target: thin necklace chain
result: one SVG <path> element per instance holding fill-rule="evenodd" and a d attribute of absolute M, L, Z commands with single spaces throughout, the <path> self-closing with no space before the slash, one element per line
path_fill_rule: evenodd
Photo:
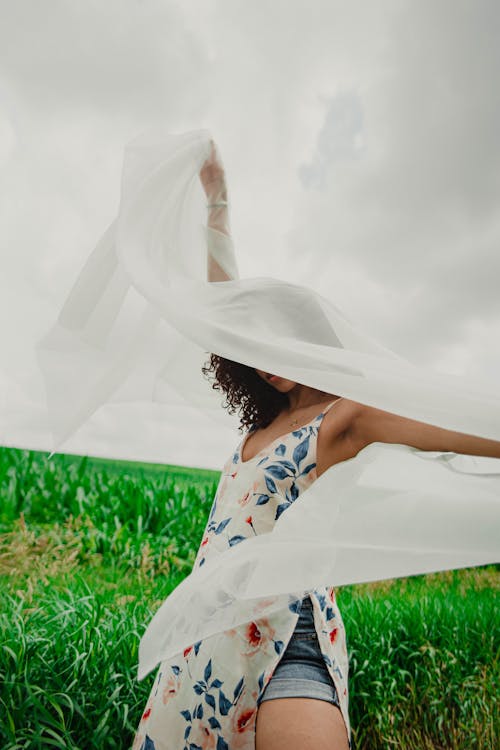
<path fill-rule="evenodd" d="M 296 419 L 292 422 L 290 424 L 289 422 L 290 426 L 294 426 L 298 424 L 298 419 Z M 342 399 L 344 397 L 340 397 L 333 402 L 330 402 L 333 404 Z"/>

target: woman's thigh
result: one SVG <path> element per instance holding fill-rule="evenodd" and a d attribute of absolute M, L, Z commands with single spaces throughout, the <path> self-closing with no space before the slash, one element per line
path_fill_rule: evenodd
<path fill-rule="evenodd" d="M 279 698 L 263 702 L 258 708 L 256 724 L 256 750 L 349 750 L 349 746 L 346 727 L 340 709 L 328 701 L 295 697 L 293 698 Z"/>

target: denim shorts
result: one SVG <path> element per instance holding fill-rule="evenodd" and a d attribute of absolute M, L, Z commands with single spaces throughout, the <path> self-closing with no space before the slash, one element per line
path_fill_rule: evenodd
<path fill-rule="evenodd" d="M 264 701 L 278 698 L 297 697 L 311 698 L 328 701 L 340 708 L 337 691 L 323 659 L 314 623 L 313 606 L 310 597 L 306 596 L 303 600 L 299 618 L 291 639 L 262 695 L 258 701 L 258 705 Z"/>

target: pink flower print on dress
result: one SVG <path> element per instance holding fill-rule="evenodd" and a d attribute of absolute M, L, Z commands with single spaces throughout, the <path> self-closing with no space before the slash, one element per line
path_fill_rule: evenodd
<path fill-rule="evenodd" d="M 248 503 L 252 494 L 248 491 L 247 491 L 244 496 L 237 501 L 238 505 L 240 505 L 240 507 L 245 507 Z"/>
<path fill-rule="evenodd" d="M 188 736 L 189 746 L 204 748 L 202 750 L 215 750 L 217 743 L 217 737 L 209 726 L 207 718 L 200 719 L 193 716 L 190 726 L 191 730 Z"/>
<path fill-rule="evenodd" d="M 166 705 L 176 694 L 179 687 L 179 677 L 176 675 L 171 675 L 165 682 L 162 696 L 163 702 Z"/>
<path fill-rule="evenodd" d="M 331 644 L 333 644 L 335 641 L 337 637 L 338 632 L 338 628 L 336 627 L 330 631 L 329 636 Z"/>
<path fill-rule="evenodd" d="M 245 636 L 243 649 L 242 653 L 248 656 L 250 656 L 267 647 L 268 643 L 274 639 L 275 633 L 275 629 L 270 626 L 268 619 L 264 618 L 257 621 L 258 622 L 252 621 L 245 627 Z"/>
<path fill-rule="evenodd" d="M 255 480 L 252 485 L 251 490 L 247 491 L 244 496 L 236 501 L 240 507 L 245 507 L 255 495 L 260 495 L 259 488 L 259 480 Z"/>
<path fill-rule="evenodd" d="M 248 732 L 255 728 L 255 724 L 257 709 L 257 693 L 253 692 L 244 700 L 245 691 L 244 690 L 232 714 L 231 721 L 231 732 L 232 740 L 230 750 L 241 750 L 248 747 Z"/>
<path fill-rule="evenodd" d="M 254 608 L 257 610 L 266 608 L 275 602 L 277 598 L 277 596 L 275 597 L 270 598 L 266 599 L 263 599 L 256 603 L 256 607 Z"/>

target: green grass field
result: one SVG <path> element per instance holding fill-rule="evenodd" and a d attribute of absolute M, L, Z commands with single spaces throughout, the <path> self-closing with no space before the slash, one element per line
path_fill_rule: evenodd
<path fill-rule="evenodd" d="M 0 750 L 23 748 L 128 749 L 156 673 L 139 683 L 136 678 L 139 639 L 157 607 L 192 568 L 219 479 L 219 472 L 58 454 L 48 462 L 46 453 L 0 447 L 0 617 L 1 649 Z M 499 746 L 499 654 L 500 632 L 498 613 L 499 565 L 493 565 L 338 588 L 337 599 L 345 622 L 350 663 L 349 676 L 353 750 L 495 749 Z"/>

